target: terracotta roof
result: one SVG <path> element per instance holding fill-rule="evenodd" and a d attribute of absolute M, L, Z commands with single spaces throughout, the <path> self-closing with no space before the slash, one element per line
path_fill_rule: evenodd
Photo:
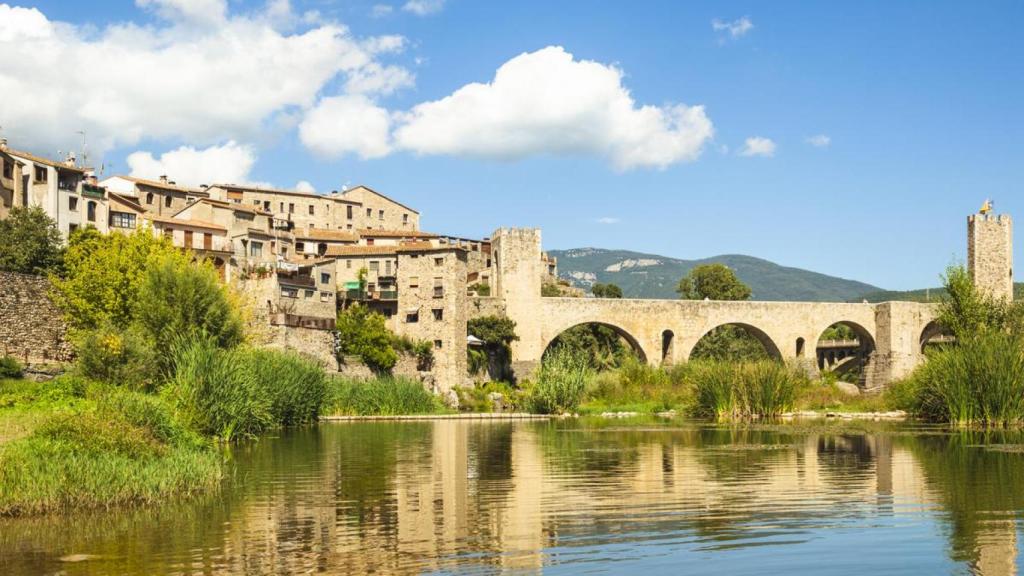
<path fill-rule="evenodd" d="M 438 235 L 426 232 L 410 230 L 395 230 L 373 229 L 359 229 L 358 233 L 361 237 L 382 238 L 438 238 Z"/>
<path fill-rule="evenodd" d="M 63 162 L 53 160 L 39 156 L 30 153 L 17 150 L 8 147 L 3 150 L 13 156 L 22 158 L 29 161 L 61 169 L 69 170 L 81 173 L 84 173 L 86 169 L 84 168 L 68 165 Z"/>
<path fill-rule="evenodd" d="M 186 226 L 209 229 L 227 232 L 227 228 L 212 222 L 194 219 L 183 219 L 166 217 L 153 214 L 143 214 L 143 218 L 150 221 L 173 225 Z"/>
<path fill-rule="evenodd" d="M 306 266 L 318 266 L 335 262 L 335 258 L 328 258 L 322 257 L 315 259 L 303 259 L 289 258 L 285 260 L 290 263 L 301 267 Z"/>
<path fill-rule="evenodd" d="M 419 215 L 419 211 L 397 201 L 392 198 L 365 185 L 358 185 L 341 192 L 340 192 L 338 196 L 343 196 L 356 189 L 362 188 L 374 194 L 408 210 Z"/>
<path fill-rule="evenodd" d="M 357 256 L 383 256 L 388 255 L 392 256 L 396 255 L 400 246 L 367 246 L 343 245 L 341 246 L 328 246 L 325 255 L 332 257 Z"/>
<path fill-rule="evenodd" d="M 132 198 L 107 190 L 108 198 L 119 202 L 141 213 L 146 212 L 145 208 Z"/>
<path fill-rule="evenodd" d="M 305 239 L 324 240 L 342 242 L 357 242 L 360 237 L 357 233 L 349 231 L 335 230 L 313 228 L 304 230 L 297 230 L 293 233 L 296 239 Z"/>
<path fill-rule="evenodd" d="M 122 175 L 115 175 L 110 178 L 118 178 L 132 182 L 138 185 L 154 188 L 176 191 L 193 195 L 208 196 L 208 192 L 198 188 L 194 188 L 172 184 L 168 182 L 157 181 L 135 177 Z"/>
<path fill-rule="evenodd" d="M 210 198 L 202 198 L 196 201 L 198 202 L 204 202 L 219 207 L 232 209 L 234 211 L 269 216 L 273 217 L 273 214 L 257 208 L 238 203 L 223 201 Z M 182 210 L 189 208 L 187 207 Z"/>
<path fill-rule="evenodd" d="M 294 190 L 289 190 L 230 184 L 215 184 L 210 187 L 215 187 L 230 191 L 252 192 L 314 198 L 325 200 L 338 200 L 347 203 L 359 205 L 361 203 L 336 197 L 331 195 L 313 193 Z"/>
<path fill-rule="evenodd" d="M 397 246 L 398 252 L 415 252 L 438 251 L 453 251 L 458 250 L 465 251 L 465 249 L 461 247 L 449 245 L 434 245 L 433 243 L 424 241 L 412 242 L 403 243 Z"/>

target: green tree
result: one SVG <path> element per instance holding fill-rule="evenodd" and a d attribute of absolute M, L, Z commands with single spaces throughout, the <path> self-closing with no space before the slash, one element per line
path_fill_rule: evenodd
<path fill-rule="evenodd" d="M 0 220 L 0 270 L 32 274 L 40 274 L 59 270 L 63 257 L 63 242 L 55 221 L 49 217 L 41 207 L 33 206 L 28 208 L 20 207 L 12 208 L 7 219 Z"/>
<path fill-rule="evenodd" d="M 604 284 L 600 283 L 595 283 L 591 289 L 593 295 L 598 298 L 623 298 L 623 293 L 620 287 L 613 283 Z"/>
<path fill-rule="evenodd" d="M 582 354 L 587 360 L 590 368 L 600 371 L 612 369 L 621 365 L 628 358 L 636 355 L 629 343 L 614 329 L 609 326 L 596 323 L 588 323 L 575 326 L 564 331 L 552 341 L 544 355 L 546 356 L 557 349 L 562 348 L 574 354 Z"/>
<path fill-rule="evenodd" d="M 541 290 L 541 297 L 562 297 L 562 292 L 556 283 L 543 283 Z"/>
<path fill-rule="evenodd" d="M 519 339 L 515 332 L 516 323 L 507 317 L 501 317 L 492 315 L 470 319 L 467 323 L 467 333 L 483 341 L 483 358 L 479 352 L 470 347 L 467 351 L 471 372 L 480 372 L 485 364 L 491 378 L 502 380 L 511 375 L 510 363 L 511 359 L 510 348 L 511 343 Z"/>
<path fill-rule="evenodd" d="M 750 287 L 740 281 L 733 271 L 723 264 L 707 264 L 694 267 L 687 275 L 680 280 L 676 290 L 682 299 L 691 300 L 722 300 L 733 301 L 748 300 L 752 294 Z"/>
<path fill-rule="evenodd" d="M 64 261 L 65 276 L 53 280 L 55 301 L 62 309 L 71 327 L 77 329 L 94 329 L 108 324 L 115 327 L 126 327 L 134 320 L 137 302 L 148 270 L 162 262 L 172 262 L 181 267 L 189 265 L 190 256 L 174 247 L 168 239 L 154 236 L 148 228 L 128 234 L 101 235 L 92 228 L 72 233 Z"/>
<path fill-rule="evenodd" d="M 337 341 L 337 354 L 340 362 L 344 356 L 358 356 L 368 367 L 377 372 L 385 372 L 394 367 L 399 357 L 392 345 L 392 335 L 386 327 L 384 317 L 359 304 L 356 304 L 338 312 L 336 325 Z"/>

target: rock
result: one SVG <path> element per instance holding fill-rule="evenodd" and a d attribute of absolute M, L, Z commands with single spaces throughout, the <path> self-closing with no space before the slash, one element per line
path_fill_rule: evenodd
<path fill-rule="evenodd" d="M 453 389 L 447 392 L 444 396 L 444 401 L 447 406 L 453 409 L 458 410 L 460 405 L 459 398 L 457 392 Z"/>
<path fill-rule="evenodd" d="M 850 383 L 841 381 L 836 382 L 836 386 L 839 390 L 845 394 L 852 396 L 859 396 L 861 392 L 860 388 L 855 384 Z"/>
<path fill-rule="evenodd" d="M 510 407 L 506 401 L 504 395 L 498 392 L 492 392 L 487 394 L 487 400 L 491 403 L 492 411 L 500 413 L 507 411 Z"/>

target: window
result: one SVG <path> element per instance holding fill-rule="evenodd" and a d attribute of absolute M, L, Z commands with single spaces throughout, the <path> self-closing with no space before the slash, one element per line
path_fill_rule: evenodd
<path fill-rule="evenodd" d="M 253 202 L 254 205 L 259 206 L 260 202 L 258 199 L 254 199 Z"/>
<path fill-rule="evenodd" d="M 382 221 L 384 220 L 384 210 L 379 210 L 379 217 L 378 219 Z"/>
<path fill-rule="evenodd" d="M 350 204 L 346 207 L 347 209 L 347 219 L 351 220 L 353 217 L 353 208 Z"/>
<path fill-rule="evenodd" d="M 326 302 L 330 300 L 332 293 L 330 292 L 320 292 L 320 301 L 322 302 Z"/>
<path fill-rule="evenodd" d="M 409 287 L 412 288 L 418 288 L 419 284 L 418 277 L 410 277 L 409 282 Z"/>
<path fill-rule="evenodd" d="M 347 224 L 346 227 L 347 230 L 351 230 L 353 228 L 352 225 L 353 224 Z"/>
<path fill-rule="evenodd" d="M 376 292 L 376 284 L 372 282 L 371 282 L 367 284 L 367 292 L 370 293 Z"/>
<path fill-rule="evenodd" d="M 433 298 L 443 298 L 444 296 L 443 279 L 439 278 L 435 278 L 434 281 L 433 294 Z"/>
<path fill-rule="evenodd" d="M 78 199 L 77 197 L 71 196 L 69 198 L 68 207 L 70 211 L 77 211 Z"/>
<path fill-rule="evenodd" d="M 444 262 L 444 258 L 442 257 L 438 257 L 434 258 L 434 265 L 437 267 L 443 266 Z"/>
<path fill-rule="evenodd" d="M 366 240 L 367 244 L 365 245 L 369 246 L 373 246 L 374 244 L 374 238 L 367 238 Z"/>
<path fill-rule="evenodd" d="M 315 215 L 315 212 L 314 205 L 309 205 L 308 210 L 309 215 Z"/>
<path fill-rule="evenodd" d="M 321 278 L 320 280 L 322 284 L 326 284 L 330 283 L 331 279 L 331 277 L 330 273 L 326 272 L 321 272 Z"/>
<path fill-rule="evenodd" d="M 184 233 L 184 247 L 189 249 L 193 248 L 194 244 L 193 243 L 194 237 L 193 231 L 187 229 Z"/>
<path fill-rule="evenodd" d="M 173 229 L 171 228 L 164 228 L 163 233 L 164 237 L 168 239 L 173 241 Z"/>
<path fill-rule="evenodd" d="M 249 253 L 250 257 L 262 257 L 262 253 L 263 243 L 254 241 L 250 243 L 250 249 Z"/>
<path fill-rule="evenodd" d="M 408 224 L 409 216 L 407 213 L 404 213 L 402 218 L 403 224 Z"/>
<path fill-rule="evenodd" d="M 136 215 L 132 213 L 114 212 L 110 212 L 110 227 L 133 229 L 136 225 Z"/>
<path fill-rule="evenodd" d="M 307 288 L 304 292 L 305 299 L 306 298 L 310 298 L 314 297 L 316 291 L 308 289 Z"/>
<path fill-rule="evenodd" d="M 309 225 L 308 225 L 310 229 L 311 229 L 315 228 L 315 224 L 313 223 L 309 223 Z"/>
<path fill-rule="evenodd" d="M 145 203 L 150 205 L 154 203 L 153 202 L 154 196 L 152 192 L 147 192 L 145 198 Z"/>
<path fill-rule="evenodd" d="M 346 262 L 346 269 L 351 269 L 352 267 L 352 261 L 351 259 L 347 259 Z"/>
<path fill-rule="evenodd" d="M 87 220 L 91 222 L 95 222 L 96 218 L 96 202 L 92 201 L 87 202 Z"/>
<path fill-rule="evenodd" d="M 284 204 L 285 203 L 281 202 L 279 204 L 279 212 L 284 212 Z"/>
<path fill-rule="evenodd" d="M 13 170 L 13 164 L 4 160 L 5 159 L 0 159 L 0 163 L 2 163 L 3 167 L 3 177 L 7 179 L 11 179 Z"/>
<path fill-rule="evenodd" d="M 282 287 L 281 292 L 281 297 L 293 298 L 298 298 L 298 293 L 297 289 L 288 287 Z"/>
<path fill-rule="evenodd" d="M 46 182 L 48 174 L 45 167 L 36 166 L 34 171 L 35 181 L 38 182 Z"/>
<path fill-rule="evenodd" d="M 372 218 L 372 208 L 366 208 L 366 214 L 367 218 Z"/>
<path fill-rule="evenodd" d="M 296 242 L 296 243 L 295 247 L 297 252 L 303 252 L 305 251 L 304 242 Z"/>
<path fill-rule="evenodd" d="M 442 321 L 443 319 L 443 309 L 437 308 L 433 309 L 432 308 L 432 313 L 434 321 Z"/>
<path fill-rule="evenodd" d="M 434 340 L 434 348 L 437 349 L 441 349 L 443 346 L 443 341 L 441 340 Z"/>
<path fill-rule="evenodd" d="M 212 234 L 208 233 L 203 233 L 203 250 L 212 250 L 213 245 L 212 240 Z"/>
<path fill-rule="evenodd" d="M 264 201 L 263 204 L 263 210 L 269 212 L 271 209 L 271 205 L 270 201 Z"/>
<path fill-rule="evenodd" d="M 379 270 L 379 261 L 370 261 L 369 264 L 369 271 L 374 272 L 378 272 Z"/>
<path fill-rule="evenodd" d="M 386 261 L 385 262 L 385 275 L 390 276 L 392 272 L 392 261 L 388 260 Z"/>
<path fill-rule="evenodd" d="M 69 224 L 69 234 L 74 232 L 78 229 L 78 225 L 76 224 Z"/>
<path fill-rule="evenodd" d="M 418 312 L 409 312 L 406 316 L 406 323 L 418 323 Z"/>
<path fill-rule="evenodd" d="M 172 205 L 172 196 L 167 194 L 164 198 L 164 206 L 170 208 Z"/>
<path fill-rule="evenodd" d="M 289 203 L 289 208 L 288 212 L 290 213 L 294 213 L 295 209 L 295 207 L 294 203 Z"/>

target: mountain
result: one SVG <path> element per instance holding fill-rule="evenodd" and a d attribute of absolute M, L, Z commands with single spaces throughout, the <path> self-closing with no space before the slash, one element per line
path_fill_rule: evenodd
<path fill-rule="evenodd" d="M 865 283 L 834 277 L 801 269 L 782 266 L 762 259 L 741 255 L 724 255 L 698 260 L 685 260 L 629 251 L 592 248 L 578 248 L 566 250 L 553 250 L 548 253 L 558 258 L 559 276 L 586 290 L 595 282 L 618 284 L 626 297 L 673 299 L 678 297 L 675 291 L 678 281 L 698 264 L 721 263 L 733 270 L 741 280 L 752 288 L 754 300 L 797 301 L 859 301 L 865 294 L 879 292 L 879 288 Z"/>
<path fill-rule="evenodd" d="M 946 294 L 946 290 L 941 287 L 904 291 L 881 291 L 866 293 L 861 297 L 871 302 L 902 301 L 925 302 L 939 302 Z M 1018 300 L 1024 298 L 1024 283 L 1014 283 L 1014 298 Z"/>

